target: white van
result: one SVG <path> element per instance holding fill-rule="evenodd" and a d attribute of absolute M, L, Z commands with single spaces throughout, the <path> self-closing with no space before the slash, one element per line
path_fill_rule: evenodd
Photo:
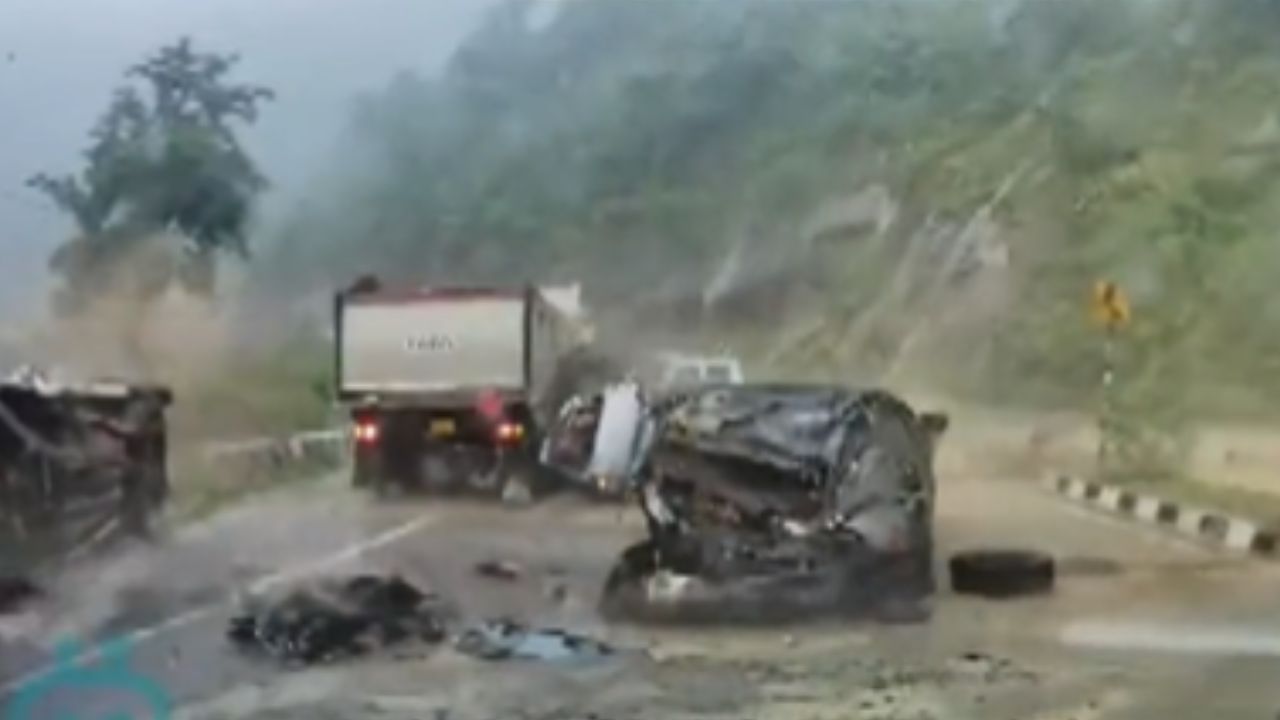
<path fill-rule="evenodd" d="M 658 386 L 666 389 L 696 386 L 706 384 L 740 384 L 745 381 L 740 361 L 735 357 L 726 355 L 712 356 L 701 356 L 672 353 L 664 353 L 659 356 L 659 371 Z"/>

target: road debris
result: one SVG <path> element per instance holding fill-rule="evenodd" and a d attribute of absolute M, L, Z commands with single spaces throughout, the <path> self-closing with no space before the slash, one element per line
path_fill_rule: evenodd
<path fill-rule="evenodd" d="M 614 654 L 614 649 L 609 645 L 589 637 L 554 628 L 542 629 L 530 628 L 515 621 L 503 619 L 490 621 L 464 631 L 455 642 L 455 649 L 464 654 L 486 661 L 507 660 L 575 661 L 599 659 Z"/>
<path fill-rule="evenodd" d="M 275 599 L 250 601 L 247 611 L 231 619 L 227 632 L 228 639 L 242 649 L 260 651 L 282 662 L 307 664 L 364 654 L 382 647 L 409 642 L 440 643 L 446 638 L 444 604 L 438 597 L 421 591 L 398 576 L 359 575 L 348 579 L 323 583 L 313 588 L 295 589 Z"/>
<path fill-rule="evenodd" d="M 474 567 L 476 574 L 488 578 L 507 581 L 514 581 L 520 579 L 524 573 L 522 567 L 510 561 L 490 560 L 478 562 Z"/>
<path fill-rule="evenodd" d="M 0 575 L 0 613 L 7 613 L 19 610 L 28 602 L 40 596 L 42 591 L 33 583 L 25 577 L 19 576 Z"/>
<path fill-rule="evenodd" d="M 567 585 L 562 582 L 553 582 L 546 587 L 545 594 L 547 598 L 556 604 L 562 604 L 568 600 L 569 596 L 569 591 Z"/>
<path fill-rule="evenodd" d="M 643 620 L 756 621 L 830 614 L 873 615 L 883 607 L 896 605 L 895 617 L 925 619 L 927 612 L 903 612 L 903 602 L 920 604 L 933 590 L 934 447 L 949 423 L 945 415 L 917 414 L 901 400 L 885 392 L 813 386 L 741 385 L 702 388 L 671 398 L 658 412 L 658 424 L 640 483 L 641 505 L 648 521 L 649 538 L 625 551 L 606 583 L 601 610 L 608 616 Z"/>
<path fill-rule="evenodd" d="M 997 657 L 983 652 L 969 651 L 951 660 L 948 664 L 950 669 L 955 675 L 976 677 L 987 683 L 1011 681 L 1034 681 L 1039 677 L 1036 673 L 1021 666 L 1008 658 Z"/>
<path fill-rule="evenodd" d="M 1055 565 L 1052 557 L 1043 553 L 1019 550 L 973 550 L 954 554 L 949 561 L 952 588 L 956 593 L 982 596 L 992 598 L 1007 598 L 1026 595 L 1043 594 L 1051 591 L 1055 581 Z"/>

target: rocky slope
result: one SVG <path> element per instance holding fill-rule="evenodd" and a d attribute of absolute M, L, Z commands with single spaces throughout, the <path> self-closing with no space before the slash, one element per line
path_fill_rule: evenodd
<path fill-rule="evenodd" d="M 1115 278 L 1133 298 L 1135 323 L 1119 341 L 1116 362 L 1140 397 L 1192 377 L 1218 391 L 1272 377 L 1280 364 L 1280 335 L 1266 319 L 1280 312 L 1269 281 L 1280 247 L 1272 238 L 1280 164 L 1280 49 L 1271 41 L 1280 27 L 1280 5 L 1271 0 L 1122 0 L 877 3 L 821 2 L 567 3 L 552 17 L 509 2 L 463 46 L 440 78 L 403 77 L 361 103 L 343 156 L 349 177 L 284 228 L 275 259 L 263 269 L 273 288 L 326 286 L 367 269 L 405 278 L 468 279 L 585 276 L 598 303 L 619 302 L 665 320 L 709 317 L 757 338 L 765 330 L 769 359 L 874 375 L 942 377 L 986 394 L 1077 402 L 1096 386 L 1102 367 L 1101 334 L 1089 321 L 1087 298 L 1096 279 Z"/>

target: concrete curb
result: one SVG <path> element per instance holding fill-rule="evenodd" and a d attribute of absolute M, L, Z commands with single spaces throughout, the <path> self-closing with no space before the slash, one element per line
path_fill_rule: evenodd
<path fill-rule="evenodd" d="M 1161 528 L 1230 551 L 1272 559 L 1280 559 L 1280 532 L 1261 528 L 1252 521 L 1218 512 L 1204 510 L 1157 497 L 1140 494 L 1118 487 L 1062 475 L 1048 479 L 1045 483 L 1051 491 L 1082 504 L 1130 519 L 1136 522 Z"/>

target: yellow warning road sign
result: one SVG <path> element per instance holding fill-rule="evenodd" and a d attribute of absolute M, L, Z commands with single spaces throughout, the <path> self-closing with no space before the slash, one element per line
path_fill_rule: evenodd
<path fill-rule="evenodd" d="M 1109 330 L 1116 330 L 1127 326 L 1131 318 L 1131 311 L 1128 299 L 1121 288 L 1113 281 L 1101 280 L 1095 283 L 1092 301 L 1093 318 L 1101 325 Z"/>

